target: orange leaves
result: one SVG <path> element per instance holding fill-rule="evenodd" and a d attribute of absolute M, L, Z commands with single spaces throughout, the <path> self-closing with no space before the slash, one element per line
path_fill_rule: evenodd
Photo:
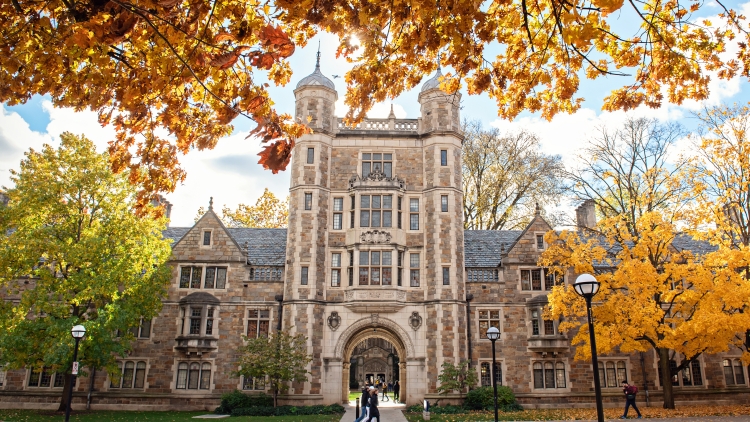
<path fill-rule="evenodd" d="M 286 33 L 279 27 L 275 27 L 270 23 L 262 29 L 258 35 L 262 47 L 266 52 L 258 51 L 251 53 L 251 65 L 266 70 L 270 70 L 277 61 L 283 58 L 287 58 L 293 54 L 295 50 L 295 46 Z"/>
<path fill-rule="evenodd" d="M 296 138 L 312 131 L 306 126 L 289 122 L 292 117 L 286 114 L 278 115 L 273 109 L 267 116 L 256 119 L 258 126 L 249 133 L 248 138 L 252 137 L 256 137 L 260 139 L 262 143 L 269 144 L 258 154 L 260 158 L 258 162 L 266 169 L 270 170 L 275 174 L 286 169 L 291 157 L 292 148 L 294 147 Z"/>
<path fill-rule="evenodd" d="M 279 140 L 274 142 L 270 145 L 268 145 L 258 154 L 260 157 L 258 163 L 262 165 L 266 170 L 271 170 L 274 175 L 281 171 L 285 170 L 290 161 L 291 155 L 291 151 L 294 145 L 294 141 Z"/>
<path fill-rule="evenodd" d="M 226 69 L 232 67 L 236 63 L 243 51 L 251 48 L 247 46 L 240 46 L 229 52 L 214 55 L 208 63 L 212 66 L 217 67 L 220 69 Z"/>

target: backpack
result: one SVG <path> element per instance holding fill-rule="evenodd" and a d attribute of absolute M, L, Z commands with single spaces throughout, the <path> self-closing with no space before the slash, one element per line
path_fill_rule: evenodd
<path fill-rule="evenodd" d="M 632 385 L 628 387 L 626 393 L 627 396 L 631 396 L 635 397 L 638 391 L 638 389 L 636 386 Z"/>

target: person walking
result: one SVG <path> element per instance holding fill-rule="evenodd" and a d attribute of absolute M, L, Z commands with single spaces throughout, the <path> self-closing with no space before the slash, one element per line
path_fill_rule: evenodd
<path fill-rule="evenodd" d="M 385 382 L 383 382 L 382 385 L 382 401 L 385 402 L 389 401 L 389 399 L 387 395 L 389 389 L 388 388 L 388 384 Z"/>
<path fill-rule="evenodd" d="M 394 402 L 398 402 L 399 400 L 400 385 L 398 380 L 394 383 L 393 390 L 393 396 Z"/>
<path fill-rule="evenodd" d="M 367 415 L 367 407 L 369 400 L 370 395 L 369 393 L 369 389 L 367 385 L 365 385 L 362 390 L 362 395 L 360 399 L 360 405 L 361 409 L 360 417 L 355 420 L 355 422 L 363 422 Z"/>
<path fill-rule="evenodd" d="M 637 417 L 638 419 L 642 418 L 641 414 L 639 410 L 636 405 L 636 396 L 638 389 L 636 386 L 628 384 L 627 380 L 623 380 L 622 383 L 623 388 L 623 392 L 626 398 L 626 403 L 625 407 L 624 414 L 620 419 L 627 419 L 628 410 L 631 405 L 637 413 Z"/>
<path fill-rule="evenodd" d="M 371 395 L 369 401 L 369 405 L 367 409 L 368 411 L 368 419 L 365 420 L 365 422 L 380 422 L 380 416 L 378 406 L 378 389 L 375 387 L 371 387 Z"/>

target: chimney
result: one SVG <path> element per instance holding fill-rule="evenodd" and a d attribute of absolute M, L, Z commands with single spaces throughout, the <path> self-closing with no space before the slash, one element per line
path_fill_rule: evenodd
<path fill-rule="evenodd" d="M 576 220 L 578 228 L 585 228 L 594 229 L 597 223 L 596 218 L 595 202 L 589 198 L 581 204 L 576 210 Z"/>
<path fill-rule="evenodd" d="M 164 216 L 168 219 L 167 223 L 167 227 L 169 227 L 169 221 L 171 217 L 172 204 L 162 195 L 158 195 L 158 199 L 152 199 L 151 204 L 155 207 L 164 206 Z"/>

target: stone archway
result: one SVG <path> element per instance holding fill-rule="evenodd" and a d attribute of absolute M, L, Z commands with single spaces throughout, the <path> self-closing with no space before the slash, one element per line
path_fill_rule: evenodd
<path fill-rule="evenodd" d="M 351 325 L 341 334 L 335 348 L 335 356 L 342 359 L 342 401 L 347 402 L 348 398 L 350 371 L 349 361 L 356 346 L 367 339 L 378 338 L 389 342 L 394 346 L 400 359 L 399 381 L 401 388 L 399 401 L 407 403 L 407 373 L 405 369 L 405 362 L 410 358 L 414 358 L 414 348 L 411 340 L 406 332 L 393 321 L 374 316 L 363 318 Z"/>

